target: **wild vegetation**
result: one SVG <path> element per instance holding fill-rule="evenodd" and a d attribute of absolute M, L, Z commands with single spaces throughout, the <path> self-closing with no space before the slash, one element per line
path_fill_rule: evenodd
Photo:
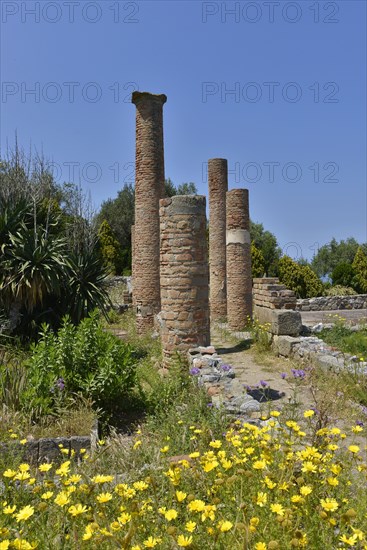
<path fill-rule="evenodd" d="M 261 418 L 242 420 L 215 408 L 181 359 L 168 372 L 161 368 L 160 339 L 136 335 L 133 313 L 108 312 L 111 301 L 105 282 L 109 273 L 128 273 L 131 259 L 130 231 L 133 218 L 133 187 L 126 186 L 115 200 L 106 201 L 97 215 L 80 189 L 69 183 L 57 185 L 42 158 L 30 159 L 18 149 L 0 164 L 0 447 L 0 494 L 0 549 L 62 548 L 66 550 L 95 547 L 140 550 L 155 547 L 165 549 L 190 548 L 262 550 L 304 548 L 346 548 L 367 549 L 366 456 L 367 393 L 366 378 L 357 367 L 354 372 L 326 373 L 308 364 L 283 363 L 278 376 L 289 381 L 289 400 L 280 406 L 268 399 L 265 380 L 258 383 L 263 390 Z M 275 237 L 260 224 L 251 223 L 253 276 L 276 275 L 299 296 L 314 296 L 326 290 L 311 266 L 282 256 Z M 68 456 L 68 450 L 61 448 L 59 460 L 36 465 L 25 462 L 21 447 L 36 437 L 88 434 L 97 416 L 100 422 L 101 436 L 97 452 Z M 333 273 L 333 281 L 359 292 L 367 288 L 367 261 L 364 250 L 348 240 L 343 249 L 334 244 L 321 252 L 325 273 Z M 333 329 L 321 333 L 325 341 L 347 353 L 356 354 L 356 366 L 367 356 L 367 331 L 352 332 L 339 320 Z M 271 353 L 267 328 L 256 323 L 251 326 L 257 358 L 274 370 L 280 367 Z M 166 195 L 196 193 L 193 182 L 177 186 L 166 180 Z M 338 256 L 347 262 L 348 268 L 333 263 L 342 249 L 349 254 Z"/>
<path fill-rule="evenodd" d="M 306 548 L 365 548 L 367 529 L 365 424 L 367 417 L 361 408 L 360 416 L 340 414 L 349 398 L 348 389 L 343 385 L 343 395 L 335 395 L 340 383 L 334 375 L 326 382 L 322 373 L 306 368 L 302 371 L 290 368 L 279 376 L 288 378 L 293 389 L 289 403 L 280 408 L 270 401 L 264 401 L 260 426 L 229 417 L 221 410 L 212 408 L 204 391 L 197 387 L 195 378 L 189 375 L 186 365 L 177 363 L 163 380 L 152 366 L 158 351 L 157 345 L 147 336 L 139 351 L 152 345 L 152 353 L 139 359 L 138 376 L 143 389 L 152 400 L 146 418 L 129 437 L 116 434 L 99 443 L 99 449 L 92 455 L 82 450 L 80 458 L 68 457 L 61 448 L 59 461 L 34 465 L 22 461 L 21 457 L 3 453 L 0 458 L 0 470 L 4 486 L 0 540 L 3 548 L 91 548 L 97 544 L 105 548 L 143 549 L 148 548 L 227 548 L 256 550 Z M 310 387 L 315 397 L 315 405 L 305 409 L 300 405 L 299 395 Z M 132 347 L 136 337 L 128 315 L 118 324 L 127 330 Z M 15 442 L 21 440 L 25 434 L 13 430 L 7 432 L 7 438 Z"/>

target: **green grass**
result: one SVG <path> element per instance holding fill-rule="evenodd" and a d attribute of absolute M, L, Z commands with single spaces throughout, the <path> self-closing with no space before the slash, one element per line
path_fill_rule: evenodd
<path fill-rule="evenodd" d="M 133 315 L 123 314 L 113 326 L 125 332 L 124 337 L 136 348 L 139 389 L 145 414 L 139 425 L 135 423 L 131 437 L 117 433 L 107 437 L 94 454 L 79 463 L 75 461 L 54 464 L 49 472 L 39 472 L 31 464 L 28 481 L 27 466 L 16 456 L 0 456 L 0 474 L 8 507 L 1 517 L 0 543 L 10 541 L 10 548 L 32 548 L 33 541 L 40 548 L 61 548 L 68 550 L 103 548 L 178 550 L 182 548 L 217 550 L 292 550 L 296 548 L 354 548 L 362 550 L 367 543 L 367 522 L 365 444 L 366 428 L 356 424 L 357 416 L 351 414 L 349 401 L 361 379 L 351 374 L 347 381 L 340 374 L 314 370 L 305 380 L 297 380 L 297 391 L 311 392 L 316 412 L 305 410 L 296 398 L 280 412 L 269 408 L 266 425 L 255 427 L 241 422 L 210 406 L 207 394 L 190 375 L 187 362 L 177 360 L 168 371 L 159 372 L 160 342 L 149 334 L 142 339 L 137 336 Z M 340 423 L 340 415 L 348 410 L 348 421 Z M 98 480 L 95 475 L 108 476 Z"/>
<path fill-rule="evenodd" d="M 328 344 L 341 350 L 342 352 L 367 358 L 367 329 L 363 329 L 359 331 L 354 332 L 344 325 L 340 323 L 336 323 L 332 329 L 323 329 L 318 336 Z"/>

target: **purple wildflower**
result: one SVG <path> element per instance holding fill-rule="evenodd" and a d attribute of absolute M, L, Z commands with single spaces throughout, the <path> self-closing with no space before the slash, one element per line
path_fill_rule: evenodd
<path fill-rule="evenodd" d="M 363 427 L 364 426 L 364 422 L 360 420 L 356 422 L 356 425 Z"/>
<path fill-rule="evenodd" d="M 284 372 L 282 372 L 280 376 L 281 376 L 282 379 L 285 379 L 287 376 L 288 375 Z"/>
<path fill-rule="evenodd" d="M 265 388 L 270 385 L 265 381 L 264 380 L 260 380 L 260 383 L 261 387 Z"/>
<path fill-rule="evenodd" d="M 226 364 L 222 364 L 224 365 L 221 365 L 221 369 L 226 372 L 230 371 L 232 369 L 231 365 Z"/>
<path fill-rule="evenodd" d="M 63 378 L 59 378 L 56 382 L 56 384 L 55 384 L 57 388 L 61 391 L 63 391 L 65 387 L 65 382 Z"/>
<path fill-rule="evenodd" d="M 291 369 L 293 376 L 296 378 L 304 379 L 306 375 L 306 372 L 302 369 Z"/>
<path fill-rule="evenodd" d="M 198 375 L 200 373 L 200 369 L 196 367 L 194 367 L 190 369 L 190 374 L 194 376 Z"/>

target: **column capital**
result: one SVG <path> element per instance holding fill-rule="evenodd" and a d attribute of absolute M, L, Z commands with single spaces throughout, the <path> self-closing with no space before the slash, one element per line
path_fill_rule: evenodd
<path fill-rule="evenodd" d="M 134 91 L 132 94 L 131 102 L 137 105 L 142 102 L 155 102 L 162 105 L 167 101 L 167 96 L 164 94 L 154 94 L 147 92 Z"/>

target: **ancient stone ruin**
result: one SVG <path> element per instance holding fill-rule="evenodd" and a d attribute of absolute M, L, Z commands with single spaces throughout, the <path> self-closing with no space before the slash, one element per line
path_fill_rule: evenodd
<path fill-rule="evenodd" d="M 209 345 L 210 340 L 208 266 L 206 230 L 206 200 L 204 196 L 177 196 L 160 200 L 160 226 L 161 230 L 160 253 L 161 317 L 161 337 L 165 364 L 177 352 L 185 355 L 189 348 Z"/>
<path fill-rule="evenodd" d="M 252 286 L 251 253 L 249 226 L 249 207 L 248 190 L 244 189 L 234 189 L 226 193 L 226 262 L 227 284 L 227 316 L 229 328 L 233 330 L 241 330 L 252 317 Z"/>
<path fill-rule="evenodd" d="M 160 312 L 159 240 L 159 201 L 164 195 L 164 159 L 163 136 L 163 105 L 167 99 L 165 95 L 156 95 L 144 92 L 133 92 L 132 101 L 136 106 L 136 148 L 135 211 L 134 250 L 133 270 L 134 268 L 133 299 L 136 308 L 138 333 L 154 327 L 154 316 Z"/>
<path fill-rule="evenodd" d="M 279 283 L 279 278 L 255 278 L 253 281 L 253 295 L 254 313 L 259 322 L 264 324 L 268 324 L 268 332 L 277 335 L 284 335 L 299 336 L 302 325 L 300 312 L 294 310 L 297 303 L 297 299 L 294 292 L 287 289 L 285 285 Z"/>
<path fill-rule="evenodd" d="M 212 322 L 224 320 L 227 315 L 226 261 L 226 194 L 228 190 L 228 167 L 226 159 L 216 158 L 208 160 L 209 216 L 209 251 L 210 273 L 210 317 Z"/>
<path fill-rule="evenodd" d="M 135 195 L 135 224 L 132 228 L 132 242 L 133 306 L 136 312 L 138 333 L 154 328 L 155 319 L 160 329 L 165 362 L 166 366 L 177 352 L 186 356 L 190 348 L 204 347 L 210 345 L 210 320 L 214 323 L 227 319 L 230 330 L 241 331 L 252 317 L 253 311 L 260 322 L 269 323 L 269 331 L 276 335 L 286 334 L 297 335 L 301 327 L 300 314 L 292 310 L 296 307 L 295 296 L 275 279 L 254 279 L 254 294 L 252 284 L 249 202 L 249 192 L 245 189 L 228 190 L 228 168 L 226 159 L 216 158 L 208 160 L 209 202 L 209 262 L 207 247 L 206 201 L 204 196 L 178 196 L 164 199 L 163 107 L 167 96 L 135 91 L 131 100 L 136 106 L 136 172 Z"/>
<path fill-rule="evenodd" d="M 136 278 L 135 261 L 136 257 L 135 246 L 135 225 L 131 225 L 131 252 L 132 256 L 131 271 L 131 277 L 133 284 L 135 284 Z M 133 289 L 132 287 L 132 294 L 131 299 L 132 305 L 134 309 L 136 308 L 134 287 Z"/>

